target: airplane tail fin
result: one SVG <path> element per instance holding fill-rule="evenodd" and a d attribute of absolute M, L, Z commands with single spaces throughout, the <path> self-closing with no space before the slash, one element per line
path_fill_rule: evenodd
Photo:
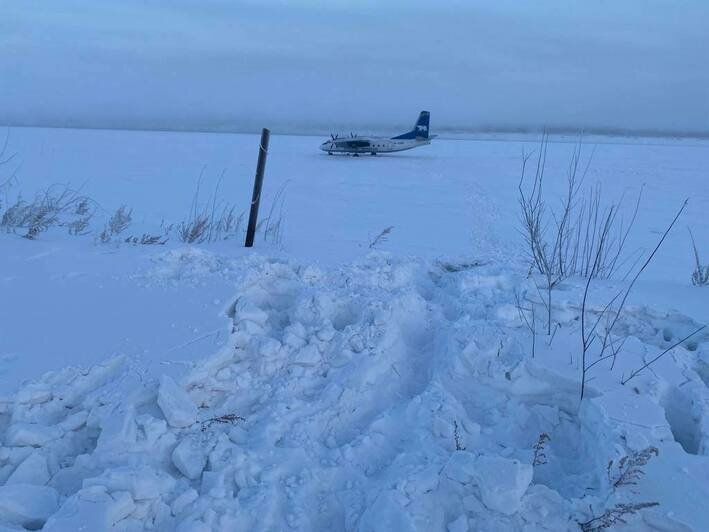
<path fill-rule="evenodd" d="M 406 133 L 392 138 L 397 139 L 429 139 L 429 133 L 430 113 L 422 110 L 412 130 Z"/>
<path fill-rule="evenodd" d="M 422 111 L 414 127 L 414 131 L 417 138 L 429 138 L 429 131 L 430 113 L 427 111 Z"/>

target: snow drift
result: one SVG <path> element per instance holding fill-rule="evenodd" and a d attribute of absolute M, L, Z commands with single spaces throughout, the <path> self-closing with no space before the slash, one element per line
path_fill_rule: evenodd
<path fill-rule="evenodd" d="M 623 324 L 630 348 L 612 370 L 600 363 L 580 405 L 576 310 L 573 305 L 578 287 L 571 282 L 555 301 L 554 316 L 561 325 L 553 340 L 540 340 L 534 359 L 530 354 L 530 336 L 515 307 L 515 294 L 535 290 L 528 280 L 493 265 L 408 259 L 378 252 L 343 266 L 323 269 L 294 261 L 251 256 L 239 261 L 238 291 L 229 307 L 230 335 L 226 346 L 196 363 L 180 378 L 150 378 L 127 358 L 116 357 L 92 368 L 66 368 L 26 385 L 0 406 L 0 523 L 5 529 L 84 530 L 450 530 L 573 530 L 619 504 L 660 503 L 624 517 L 634 530 L 706 530 L 709 525 L 709 389 L 709 336 L 698 336 L 624 387 L 618 376 L 692 326 L 692 319 L 679 315 L 657 317 L 648 308 L 632 308 Z M 629 463 L 636 469 L 630 486 L 618 476 Z"/>

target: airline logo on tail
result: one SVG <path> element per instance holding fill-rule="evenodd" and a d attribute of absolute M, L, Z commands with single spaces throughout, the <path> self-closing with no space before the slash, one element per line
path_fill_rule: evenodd
<path fill-rule="evenodd" d="M 392 138 L 394 139 L 428 139 L 429 135 L 429 131 L 430 113 L 427 111 L 422 111 L 419 116 L 412 130 L 404 134 Z"/>

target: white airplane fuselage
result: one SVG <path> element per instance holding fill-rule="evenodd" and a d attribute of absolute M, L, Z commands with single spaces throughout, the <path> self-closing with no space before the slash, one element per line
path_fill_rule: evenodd
<path fill-rule="evenodd" d="M 403 151 L 430 144 L 435 135 L 429 135 L 430 112 L 422 110 L 417 120 L 411 130 L 398 136 L 389 138 L 382 137 L 353 136 L 340 138 L 339 136 L 334 136 L 320 145 L 320 149 L 330 154 L 349 154 L 353 155 L 368 154 L 375 155 L 379 153 L 390 153 Z"/>
<path fill-rule="evenodd" d="M 344 138 L 327 141 L 321 144 L 320 149 L 331 154 L 339 153 L 354 154 L 367 154 L 390 153 L 403 151 L 430 144 L 431 138 L 423 139 L 395 139 L 380 137 L 358 137 Z"/>

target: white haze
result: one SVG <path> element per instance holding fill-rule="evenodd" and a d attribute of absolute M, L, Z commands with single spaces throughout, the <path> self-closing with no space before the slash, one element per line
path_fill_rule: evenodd
<path fill-rule="evenodd" d="M 265 125 L 282 132 L 318 132 L 346 128 L 374 131 L 408 127 L 420 109 L 431 110 L 433 127 L 440 130 L 519 129 L 557 128 L 698 134 L 709 134 L 709 8 L 704 1 L 636 1 L 568 0 L 533 2 L 392 1 L 380 8 L 377 2 L 320 2 L 180 0 L 121 0 L 0 0 L 0 124 L 96 127 L 251 131 Z"/>

